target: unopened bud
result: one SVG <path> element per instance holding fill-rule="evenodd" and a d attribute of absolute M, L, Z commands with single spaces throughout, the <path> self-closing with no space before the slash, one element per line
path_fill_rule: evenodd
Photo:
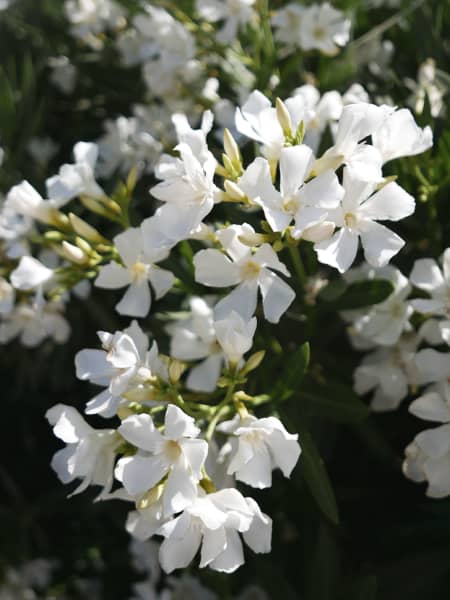
<path fill-rule="evenodd" d="M 136 167 L 134 166 L 130 171 L 127 178 L 126 183 L 127 190 L 130 194 L 133 191 L 136 185 L 138 177 L 138 172 Z"/>
<path fill-rule="evenodd" d="M 230 131 L 226 127 L 224 130 L 224 147 L 226 155 L 231 159 L 232 163 L 235 163 L 235 165 L 241 165 L 241 157 L 239 148 Z"/>
<path fill-rule="evenodd" d="M 288 110 L 284 102 L 280 98 L 276 98 L 276 110 L 277 118 L 282 129 L 283 133 L 286 137 L 290 137 L 292 134 L 292 123 L 290 115 Z"/>
<path fill-rule="evenodd" d="M 97 230 L 82 219 L 73 213 L 69 213 L 69 219 L 73 229 L 78 235 L 93 243 L 103 243 L 107 241 Z"/>
<path fill-rule="evenodd" d="M 240 202 L 246 202 L 247 198 L 246 194 L 241 190 L 237 184 L 232 181 L 228 179 L 224 181 L 224 187 L 227 194 L 232 200 Z"/>
<path fill-rule="evenodd" d="M 245 245 L 251 247 L 257 246 L 262 244 L 267 241 L 267 236 L 257 233 L 247 232 L 238 236 L 238 240 Z"/>
<path fill-rule="evenodd" d="M 172 359 L 170 363 L 169 368 L 169 378 L 171 383 L 174 384 L 178 383 L 185 369 L 185 365 L 180 361 L 176 359 Z"/>
<path fill-rule="evenodd" d="M 61 246 L 64 257 L 71 262 L 78 264 L 84 264 L 88 262 L 88 258 L 82 249 L 66 241 L 63 241 Z"/>
<path fill-rule="evenodd" d="M 61 242 L 64 238 L 64 234 L 58 231 L 52 230 L 51 230 L 44 233 L 43 236 L 46 240 L 54 242 Z"/>
<path fill-rule="evenodd" d="M 385 177 L 382 182 L 379 183 L 376 188 L 376 192 L 380 190 L 387 185 L 392 182 L 395 182 L 398 178 L 398 176 L 397 175 L 393 175 L 391 176 Z"/>
<path fill-rule="evenodd" d="M 247 361 L 245 365 L 241 371 L 242 374 L 246 374 L 253 370 L 255 370 L 261 363 L 264 358 L 265 354 L 265 350 L 261 350 L 251 355 Z"/>

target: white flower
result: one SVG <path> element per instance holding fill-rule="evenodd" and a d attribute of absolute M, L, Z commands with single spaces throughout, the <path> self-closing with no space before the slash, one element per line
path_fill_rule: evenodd
<path fill-rule="evenodd" d="M 381 154 L 374 146 L 366 144 L 363 140 L 378 130 L 387 118 L 395 109 L 387 106 L 378 106 L 364 102 L 350 104 L 344 107 L 336 129 L 334 146 L 328 149 L 321 158 L 317 160 L 314 168 L 315 172 L 319 173 L 330 168 L 337 169 L 341 164 L 346 164 L 353 177 L 368 182 L 379 182 L 382 178 L 381 168 L 383 160 Z"/>
<path fill-rule="evenodd" d="M 389 265 L 378 269 L 368 269 L 365 264 L 362 268 L 357 268 L 349 271 L 347 279 L 351 281 L 358 281 L 370 279 L 382 279 L 390 281 L 394 285 L 394 290 L 384 301 L 374 305 L 368 310 L 347 311 L 343 313 L 344 318 L 351 323 L 352 332 L 377 345 L 388 346 L 396 344 L 403 332 L 411 331 L 409 320 L 413 312 L 413 308 L 406 300 L 411 290 L 408 279 L 397 269 Z"/>
<path fill-rule="evenodd" d="M 263 298 L 263 308 L 266 319 L 271 322 L 277 323 L 294 299 L 296 294 L 281 278 L 271 270 L 274 269 L 289 277 L 289 272 L 269 244 L 263 244 L 253 254 L 251 248 L 239 241 L 239 236 L 243 234 L 255 234 L 253 229 L 248 223 L 241 226 L 233 225 L 216 233 L 227 252 L 228 256 L 215 249 L 202 250 L 194 256 L 195 274 L 196 281 L 212 287 L 224 287 L 238 285 L 235 289 L 218 303 L 215 310 L 216 318 L 220 319 L 224 318 L 234 310 L 247 320 L 251 320 L 256 308 L 258 291 L 259 287 Z"/>
<path fill-rule="evenodd" d="M 76 80 L 78 71 L 76 67 L 72 64 L 67 56 L 62 55 L 62 56 L 51 57 L 48 62 L 51 72 L 49 79 L 63 94 L 70 94 L 74 91 L 76 84 Z"/>
<path fill-rule="evenodd" d="M 33 221 L 30 217 L 19 214 L 16 210 L 5 202 L 1 205 L 0 212 L 0 237 L 2 248 L 7 257 L 14 259 L 26 254 L 30 253 L 29 243 L 27 237 L 31 230 Z"/>
<path fill-rule="evenodd" d="M 272 24 L 275 28 L 274 39 L 286 45 L 288 51 L 292 52 L 301 45 L 302 25 L 302 21 L 308 8 L 293 3 L 289 3 L 275 12 L 275 13 L 271 20 Z"/>
<path fill-rule="evenodd" d="M 44 200 L 41 196 L 26 180 L 21 183 L 12 187 L 7 196 L 4 208 L 26 217 L 30 217 L 44 223 L 51 224 L 55 209 L 60 207 L 67 202 L 64 200 Z"/>
<path fill-rule="evenodd" d="M 164 166 L 160 165 L 158 174 L 163 176 L 164 181 L 151 188 L 151 192 L 154 197 L 167 203 L 159 211 L 160 218 L 168 223 L 163 229 L 167 229 L 167 225 L 172 225 L 174 230 L 171 236 L 174 242 L 187 238 L 192 230 L 196 228 L 211 211 L 215 203 L 219 198 L 219 191 L 213 180 L 217 161 L 209 151 L 205 157 L 198 157 L 187 143 L 180 143 L 175 149 L 179 151 L 181 159 L 174 161 L 167 161 Z M 147 225 L 143 224 L 144 236 Z"/>
<path fill-rule="evenodd" d="M 158 348 L 155 342 L 148 351 L 149 340 L 134 320 L 131 325 L 126 329 L 113 334 L 101 331 L 97 333 L 102 342 L 103 350 L 91 349 L 85 349 L 78 352 L 75 358 L 76 372 L 78 378 L 82 380 L 88 380 L 94 384 L 107 387 L 104 391 L 97 395 L 88 402 L 85 413 L 90 414 L 98 414 L 104 417 L 112 417 L 116 412 L 122 396 L 129 388 L 138 385 L 154 376 L 165 378 L 166 373 L 158 356 Z"/>
<path fill-rule="evenodd" d="M 7 280 L 0 276 L 0 315 L 9 313 L 13 309 L 15 300 L 15 292 L 14 288 Z"/>
<path fill-rule="evenodd" d="M 200 568 L 208 566 L 212 569 L 223 572 L 231 573 L 244 563 L 243 548 L 238 532 L 243 533 L 244 540 L 256 552 L 269 552 L 271 543 L 271 519 L 262 513 L 256 503 L 251 498 L 244 498 L 236 489 L 224 489 L 217 492 L 199 497 L 178 517 L 162 526 L 161 532 L 165 539 L 160 548 L 160 561 L 163 569 L 167 574 L 178 568 L 184 568 L 190 563 L 201 546 Z"/>
<path fill-rule="evenodd" d="M 428 386 L 423 394 L 411 403 L 409 407 L 409 412 L 421 419 L 437 422 L 446 423 L 450 423 L 450 383 L 447 379 L 438 383 Z"/>
<path fill-rule="evenodd" d="M 312 148 L 314 152 L 318 151 L 322 135 L 328 125 L 334 126 L 336 122 L 340 117 L 343 109 L 344 99 L 337 91 L 331 91 L 324 93 L 321 97 L 317 88 L 310 84 L 306 84 L 294 90 L 294 96 L 301 96 L 304 101 L 307 110 L 305 124 L 306 131 L 303 143 Z"/>
<path fill-rule="evenodd" d="M 372 410 L 376 412 L 394 410 L 398 407 L 403 399 L 407 397 L 410 390 L 410 386 L 414 388 L 418 383 L 418 372 L 415 362 L 415 358 L 419 340 L 416 335 L 408 335 L 403 337 L 393 346 L 379 348 L 368 354 L 354 372 L 354 389 L 357 394 L 364 395 L 370 391 L 374 391 L 371 403 Z"/>
<path fill-rule="evenodd" d="M 170 352 L 171 356 L 184 361 L 202 360 L 199 364 L 190 369 L 185 385 L 190 389 L 199 391 L 210 392 L 214 390 L 221 371 L 224 360 L 224 355 L 221 347 L 218 343 L 215 329 L 213 308 L 202 298 L 194 297 L 190 299 L 190 314 L 187 319 L 171 324 L 167 331 L 171 334 Z"/>
<path fill-rule="evenodd" d="M 423 129 L 417 125 L 411 113 L 408 109 L 401 109 L 391 114 L 377 130 L 372 133 L 372 141 L 373 145 L 380 153 L 384 163 L 397 158 L 420 154 L 432 147 L 433 141 L 432 129 L 428 126 Z"/>
<path fill-rule="evenodd" d="M 410 276 L 411 283 L 418 288 L 430 294 L 431 298 L 427 299 L 424 298 L 412 300 L 411 303 L 415 310 L 421 313 L 429 313 L 437 315 L 448 316 L 450 313 L 450 248 L 445 250 L 442 259 L 442 271 L 434 259 L 420 259 L 416 261 Z"/>
<path fill-rule="evenodd" d="M 95 48 L 101 48 L 102 44 L 95 36 L 109 28 L 113 28 L 118 26 L 123 15 L 123 10 L 120 5 L 112 0 L 66 0 L 64 4 L 64 8 L 67 19 L 71 22 L 72 26 L 71 30 L 73 35 L 89 43 Z"/>
<path fill-rule="evenodd" d="M 15 289 L 20 290 L 32 290 L 41 287 L 52 279 L 54 275 L 54 271 L 50 269 L 33 257 L 29 256 L 25 256 L 20 259 L 19 265 L 11 272 L 10 280 Z"/>
<path fill-rule="evenodd" d="M 222 29 L 216 35 L 218 41 L 225 44 L 229 43 L 235 39 L 239 28 L 250 22 L 255 15 L 254 9 L 252 8 L 256 0 L 196 0 L 196 9 L 200 17 L 210 22 L 225 21 Z"/>
<path fill-rule="evenodd" d="M 99 151 L 99 162 L 97 171 L 101 177 L 110 177 L 118 168 L 122 174 L 127 175 L 134 166 L 139 172 L 152 170 L 160 156 L 163 148 L 162 144 L 149 133 L 137 117 L 128 117 L 120 116 L 114 120 L 108 120 L 103 124 L 106 132 L 98 141 Z"/>
<path fill-rule="evenodd" d="M 366 261 L 374 267 L 381 267 L 386 265 L 389 261 L 404 245 L 404 241 L 395 233 L 376 221 L 383 220 L 398 221 L 414 213 L 415 203 L 414 198 L 394 182 L 384 185 L 381 190 L 375 192 L 376 184 L 362 181 L 353 177 L 348 169 L 344 169 L 343 185 L 345 192 L 341 207 L 331 212 L 327 218 L 335 223 L 340 228 L 330 240 L 320 242 L 315 245 L 319 261 L 334 267 L 342 273 L 346 271 L 354 262 L 358 248 L 358 240 L 360 236 Z"/>
<path fill-rule="evenodd" d="M 58 404 L 47 411 L 46 418 L 53 427 L 53 431 L 56 436 L 67 444 L 66 448 L 57 452 L 52 459 L 52 467 L 63 483 L 68 483 L 76 479 L 82 479 L 81 483 L 72 494 L 83 492 L 89 485 L 98 485 L 103 488 L 100 496 L 110 491 L 113 481 L 113 467 L 116 454 L 115 450 L 120 441 L 114 429 L 103 429 L 99 430 L 93 429 L 73 407 Z"/>
<path fill-rule="evenodd" d="M 441 498 L 450 495 L 450 424 L 446 424 L 436 428 L 423 431 L 416 436 L 413 441 L 405 450 L 405 459 L 403 465 L 403 471 L 405 476 L 417 482 L 427 481 L 428 485 L 426 493 L 428 497 L 437 498 Z"/>
<path fill-rule="evenodd" d="M 257 322 L 255 317 L 246 322 L 237 312 L 233 311 L 223 320 L 216 320 L 214 323 L 217 339 L 225 354 L 229 362 L 237 365 L 245 353 L 249 351 L 253 343 L 253 338 L 256 328 Z"/>
<path fill-rule="evenodd" d="M 77 196 L 84 195 L 95 198 L 99 198 L 105 195 L 103 191 L 95 180 L 94 170 L 98 155 L 98 148 L 97 144 L 85 142 L 78 142 L 73 149 L 75 164 L 66 164 L 61 167 L 58 174 L 47 179 L 46 184 L 49 197 L 60 206 L 66 203 Z"/>
<path fill-rule="evenodd" d="M 307 183 L 304 183 L 311 171 L 314 161 L 312 150 L 304 145 L 282 148 L 280 155 L 280 192 L 277 191 L 272 182 L 270 166 L 266 160 L 260 157 L 255 159 L 246 170 L 238 183 L 239 187 L 246 195 L 263 208 L 265 216 L 273 231 L 280 232 L 284 231 L 294 219 L 295 223 L 292 229 L 292 236 L 297 239 L 306 234 L 306 239 L 317 241 L 324 238 L 323 230 L 326 238 L 332 233 L 333 227 L 329 228 L 325 222 L 329 209 L 337 208 L 344 195 L 344 191 L 333 171 L 327 171 Z"/>
<path fill-rule="evenodd" d="M 277 160 L 284 145 L 285 137 L 277 116 L 277 110 L 273 108 L 269 99 L 259 91 L 255 89 L 241 108 L 236 108 L 235 119 L 235 124 L 238 131 L 247 137 L 263 144 L 262 153 L 269 161 Z M 293 134 L 301 122 L 308 122 L 310 115 L 305 106 L 305 102 L 302 96 L 298 95 L 285 100 L 284 104 L 289 114 L 292 125 Z"/>
<path fill-rule="evenodd" d="M 236 479 L 257 488 L 266 488 L 272 486 L 272 470 L 279 467 L 285 477 L 289 477 L 299 458 L 301 452 L 297 434 L 289 434 L 279 420 L 274 417 L 259 419 L 251 415 L 242 418 L 237 414 L 232 420 L 221 423 L 217 428 L 217 430 L 234 436 L 221 452 L 222 456 L 231 455 L 227 473 L 235 475 Z"/>
<path fill-rule="evenodd" d="M 45 302 L 39 289 L 35 298 L 29 304 L 23 302 L 19 304 L 10 312 L 3 315 L 3 319 L 0 323 L 0 344 L 8 343 L 18 335 L 22 344 L 27 347 L 36 347 L 47 337 L 52 338 L 56 343 L 61 344 L 66 342 L 70 334 L 70 325 L 62 315 L 63 305 L 56 302 Z"/>
<path fill-rule="evenodd" d="M 320 4 L 315 4 L 307 8 L 303 14 L 300 23 L 300 45 L 303 50 L 317 49 L 328 55 L 333 55 L 337 53 L 340 47 L 345 46 L 349 39 L 351 23 L 350 19 L 345 18 L 342 12 L 335 9 L 327 2 Z"/>
<path fill-rule="evenodd" d="M 152 248 L 148 245 L 144 248 L 141 230 L 137 228 L 131 228 L 116 236 L 113 241 L 125 266 L 119 265 L 116 261 L 100 267 L 99 273 L 95 281 L 97 287 L 108 289 L 115 289 L 129 286 L 121 301 L 116 305 L 116 309 L 120 314 L 139 317 L 144 317 L 148 314 L 151 304 L 151 295 L 149 285 L 151 283 L 156 299 L 163 297 L 173 285 L 174 277 L 172 273 L 155 265 L 155 264 L 168 257 L 169 251 L 164 248 Z"/>
<path fill-rule="evenodd" d="M 119 459 L 116 470 L 116 477 L 130 494 L 141 494 L 151 489 L 167 476 L 164 487 L 163 502 L 164 514 L 168 516 L 183 509 L 195 500 L 197 493 L 197 484 L 202 477 L 202 468 L 208 452 L 208 444 L 204 440 L 196 439 L 200 432 L 196 426 L 194 420 L 174 405 L 168 405 L 165 418 L 163 435 L 156 429 L 150 416 L 143 414 L 129 417 L 123 421 L 118 430 L 123 437 L 139 449 L 135 456 Z"/>
<path fill-rule="evenodd" d="M 448 86 L 447 75 L 436 68 L 436 63 L 434 59 L 430 58 L 420 65 L 418 73 L 417 83 L 409 78 L 405 80 L 406 86 L 413 92 L 408 101 L 408 103 L 418 115 L 423 113 L 427 100 L 430 106 L 431 116 L 435 118 L 445 115 L 445 105 L 444 98 L 448 90 Z"/>

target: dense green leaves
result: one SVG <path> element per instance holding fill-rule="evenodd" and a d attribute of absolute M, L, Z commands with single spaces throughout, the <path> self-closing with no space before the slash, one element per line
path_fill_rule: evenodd
<path fill-rule="evenodd" d="M 341 279 L 330 283 L 323 289 L 319 295 L 319 299 L 327 303 L 327 309 L 335 311 L 359 309 L 380 303 L 387 299 L 394 289 L 392 283 L 387 280 L 378 279 L 354 282 L 346 286 L 344 281 Z"/>

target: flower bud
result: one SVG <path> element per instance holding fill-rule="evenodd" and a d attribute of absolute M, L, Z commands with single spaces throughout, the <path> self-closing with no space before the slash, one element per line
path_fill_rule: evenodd
<path fill-rule="evenodd" d="M 230 131 L 226 127 L 224 130 L 224 145 L 225 153 L 236 166 L 241 164 L 241 157 L 239 148 Z"/>
<path fill-rule="evenodd" d="M 241 202 L 246 202 L 247 198 L 246 194 L 241 190 L 237 184 L 230 180 L 224 180 L 224 187 L 227 194 L 231 200 Z"/>
<path fill-rule="evenodd" d="M 170 363 L 169 368 L 169 378 L 171 383 L 174 384 L 178 383 L 185 369 L 185 365 L 180 361 L 176 359 L 172 359 Z"/>
<path fill-rule="evenodd" d="M 261 363 L 264 358 L 265 354 L 265 350 L 261 350 L 251 355 L 247 361 L 245 365 L 241 371 L 242 374 L 246 374 L 253 370 L 255 370 Z"/>
<path fill-rule="evenodd" d="M 62 253 L 65 258 L 71 262 L 82 265 L 88 262 L 88 258 L 84 251 L 78 247 L 66 241 L 63 241 L 61 246 L 62 250 Z"/>
<path fill-rule="evenodd" d="M 290 115 L 288 110 L 286 106 L 280 98 L 276 98 L 276 110 L 277 118 L 282 129 L 283 133 L 286 137 L 290 137 L 292 134 L 292 123 Z"/>
<path fill-rule="evenodd" d="M 93 243 L 103 243 L 107 240 L 93 227 L 73 213 L 69 213 L 69 219 L 73 229 L 78 235 Z"/>

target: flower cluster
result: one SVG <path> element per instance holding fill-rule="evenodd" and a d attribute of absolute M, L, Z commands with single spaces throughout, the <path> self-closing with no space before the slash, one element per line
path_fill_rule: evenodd
<path fill-rule="evenodd" d="M 448 350 L 450 339 L 450 248 L 442 256 L 442 268 L 432 259 L 424 258 L 416 261 L 408 279 L 397 269 L 390 267 L 375 271 L 363 268 L 349 273 L 352 280 L 378 277 L 392 281 L 393 291 L 385 301 L 372 307 L 370 311 L 349 311 L 343 316 L 350 323 L 349 332 L 354 345 L 359 350 L 370 350 L 354 374 L 354 388 L 358 394 L 373 392 L 372 409 L 376 411 L 394 410 L 411 394 L 422 393 L 409 405 L 409 410 L 415 417 L 444 424 L 439 427 L 420 432 L 407 448 L 403 467 L 405 475 L 415 481 L 428 481 L 427 496 L 442 497 L 450 494 L 448 462 L 450 455 L 449 424 L 450 420 L 449 401 L 450 354 Z"/>

